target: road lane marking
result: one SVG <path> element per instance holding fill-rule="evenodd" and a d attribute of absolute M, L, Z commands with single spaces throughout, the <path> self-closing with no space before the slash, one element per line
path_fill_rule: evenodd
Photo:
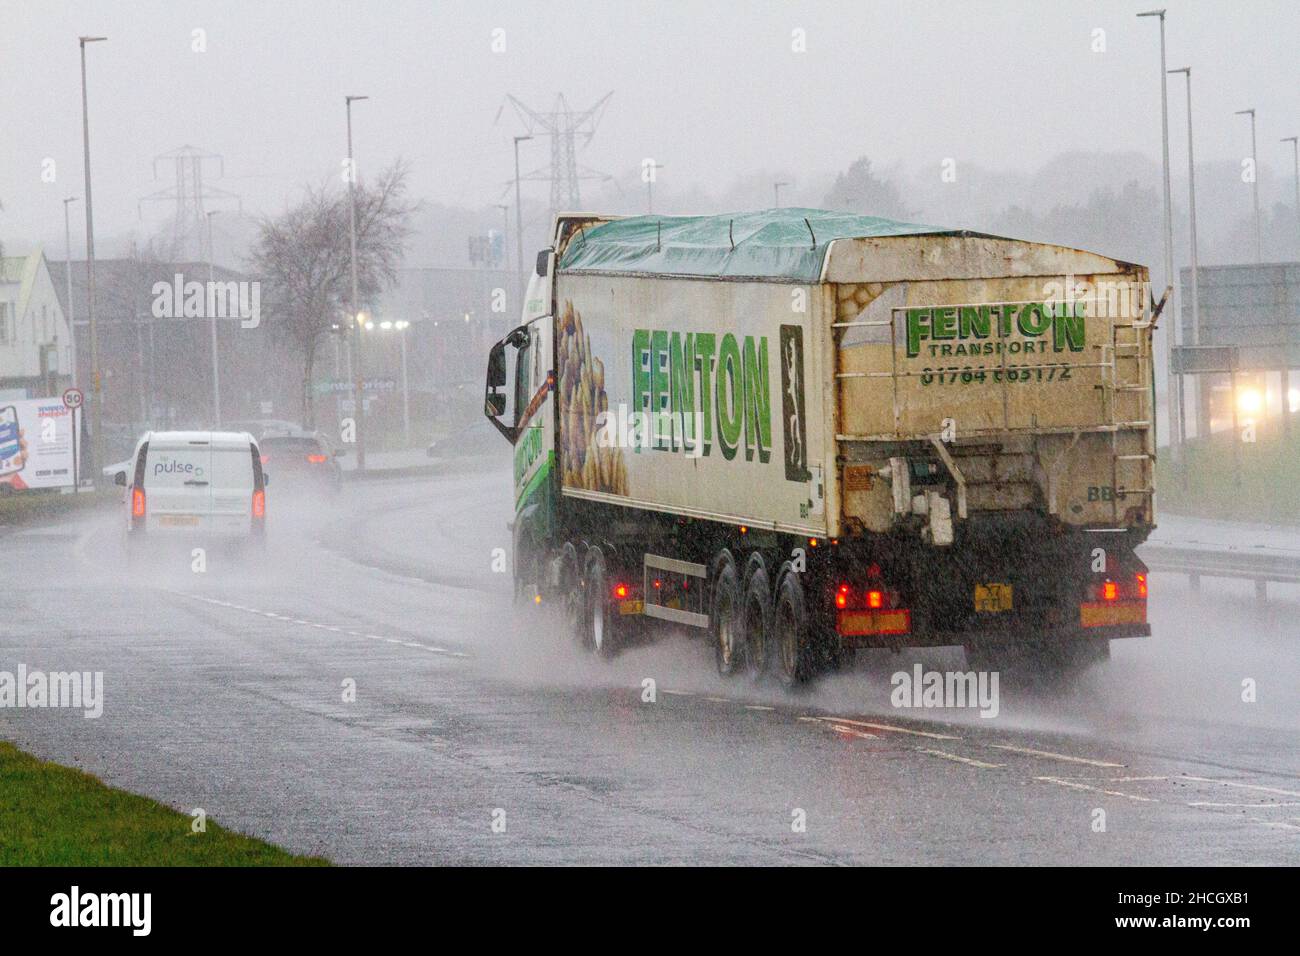
<path fill-rule="evenodd" d="M 862 739 L 879 739 L 879 735 L 837 724 L 829 724 L 830 729 L 838 733 Z"/>
<path fill-rule="evenodd" d="M 1300 797 L 1300 792 L 1271 787 L 1241 783 L 1234 781 L 1185 775 L 1180 779 L 1217 784 L 1224 786 L 1288 796 Z"/>
<path fill-rule="evenodd" d="M 1197 801 L 1186 804 L 1191 807 L 1268 809 L 1300 806 L 1300 802 L 1258 803 L 1241 803 Z"/>
<path fill-rule="evenodd" d="M 722 697 L 710 696 L 706 696 L 703 698 L 707 701 L 719 703 L 734 703 L 731 699 Z"/>
<path fill-rule="evenodd" d="M 745 709 L 755 711 L 759 711 L 768 712 L 775 711 L 776 708 L 764 705 L 745 705 Z"/>
<path fill-rule="evenodd" d="M 835 718 L 821 717 L 812 719 L 839 724 L 844 724 L 871 729 L 908 734 L 939 740 L 960 740 L 960 737 L 916 730 L 883 724 L 842 718 Z"/>
<path fill-rule="evenodd" d="M 264 617 L 296 625 L 316 628 L 350 636 L 367 638 L 424 650 L 440 655 L 461 658 L 469 658 L 469 654 L 435 646 L 388 637 L 348 630 L 342 627 L 293 618 L 273 612 L 247 607 L 230 602 L 181 591 L 164 589 L 168 593 L 185 598 L 189 598 L 212 605 L 238 610 Z"/>
<path fill-rule="evenodd" d="M 1121 797 L 1140 802 L 1162 802 L 1154 798 L 1128 794 L 1120 791 L 1110 790 L 1056 777 L 1046 776 L 1038 776 L 1033 778 L 1038 781 L 1052 783 L 1067 788 L 1100 793 L 1112 796 Z"/>
<path fill-rule="evenodd" d="M 939 750 L 923 748 L 918 748 L 918 752 L 948 760 L 965 764 L 983 769 L 1002 769 L 1006 765 L 989 763 Z"/>
<path fill-rule="evenodd" d="M 1126 766 L 1122 764 L 1085 758 L 1028 748 L 1002 744 L 990 744 L 994 748 L 1049 759 L 1106 768 L 1122 769 Z"/>

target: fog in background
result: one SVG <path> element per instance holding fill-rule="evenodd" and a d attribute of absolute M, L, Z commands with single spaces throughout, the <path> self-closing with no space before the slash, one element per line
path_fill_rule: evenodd
<path fill-rule="evenodd" d="M 401 156 L 411 164 L 411 195 L 426 201 L 405 259 L 408 266 L 464 264 L 468 236 L 502 224 L 501 204 L 514 205 L 512 137 L 527 130 L 506 94 L 544 111 L 561 91 L 578 111 L 613 93 L 578 161 L 598 178 L 582 181 L 584 207 L 609 212 L 645 211 L 644 159 L 659 163 L 653 198 L 657 212 L 710 212 L 771 206 L 775 181 L 785 181 L 781 204 L 823 206 L 836 177 L 862 156 L 896 194 L 905 218 L 1080 245 L 1161 268 L 1158 23 L 1135 17 L 1141 2 L 708 3 L 164 2 L 101 3 L 5 0 L 0 25 L 0 136 L 0 240 L 13 255 L 45 242 L 49 259 L 63 258 L 62 197 L 83 194 L 78 34 L 106 34 L 110 41 L 88 47 L 97 253 L 112 257 L 166 229 L 171 206 L 139 200 L 172 185 L 172 167 L 153 158 L 187 144 L 222 155 L 225 175 L 205 167 L 207 185 L 238 195 L 242 220 L 233 199 L 214 201 L 217 260 L 240 266 L 253 230 L 250 216 L 279 212 L 309 185 L 339 176 L 345 149 L 344 93 L 371 96 L 354 107 L 356 152 L 363 177 Z M 1192 65 L 1202 264 L 1253 258 L 1250 186 L 1241 181 L 1241 161 L 1249 152 L 1249 120 L 1232 111 L 1256 107 L 1267 260 L 1298 257 L 1290 147 L 1278 138 L 1300 132 L 1300 4 L 1173 2 L 1168 3 L 1169 66 Z M 1183 78 L 1170 78 L 1170 130 L 1180 261 L 1186 262 L 1186 120 Z M 550 185 L 524 182 L 525 254 L 544 243 Z M 549 166 L 547 140 L 521 144 L 524 175 Z M 74 205 L 73 257 L 84 255 L 84 213 Z"/>

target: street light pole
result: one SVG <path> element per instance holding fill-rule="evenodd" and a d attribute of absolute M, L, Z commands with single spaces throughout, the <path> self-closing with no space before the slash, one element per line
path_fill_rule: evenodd
<path fill-rule="evenodd" d="M 1166 284 L 1176 291 L 1178 283 L 1174 265 L 1171 184 L 1169 149 L 1168 103 L 1165 23 L 1166 9 L 1137 13 L 1138 17 L 1159 17 L 1160 32 L 1161 117 L 1162 139 L 1164 258 Z M 1185 436 L 1185 417 L 1183 407 L 1183 376 L 1174 374 L 1174 353 L 1179 337 L 1180 317 L 1175 304 L 1177 296 L 1171 292 L 1171 301 L 1167 303 L 1168 311 L 1166 346 L 1169 440 L 1175 459 L 1179 457 L 1181 444 Z"/>
<path fill-rule="evenodd" d="M 1300 138 L 1291 135 L 1280 140 L 1282 142 L 1290 142 L 1293 147 L 1295 198 L 1295 208 L 1298 240 L 1300 240 Z M 1291 414 L 1289 378 L 1289 371 L 1284 360 L 1284 364 L 1281 375 L 1281 399 L 1284 435 L 1290 436 L 1291 427 Z M 1300 245 L 1296 251 L 1300 256 Z"/>
<path fill-rule="evenodd" d="M 1188 142 L 1189 206 L 1192 312 L 1192 345 L 1199 345 L 1200 320 L 1199 311 L 1199 284 L 1195 189 L 1192 112 L 1191 107 L 1191 67 L 1168 70 L 1168 74 L 1183 73 L 1186 78 Z M 1205 418 L 1206 431 L 1208 435 L 1208 417 L 1201 406 L 1201 385 L 1199 376 L 1194 378 L 1198 413 L 1198 436 L 1202 437 L 1201 432 L 1202 417 Z"/>
<path fill-rule="evenodd" d="M 69 329 L 71 361 L 71 383 L 73 388 L 77 388 L 79 384 L 76 343 L 75 322 L 75 305 L 73 300 L 72 283 L 72 269 L 69 208 L 70 204 L 77 201 L 77 197 L 68 197 L 63 200 L 65 219 L 65 247 L 66 297 L 68 305 L 67 320 Z"/>
<path fill-rule="evenodd" d="M 214 307 L 210 319 L 211 357 L 213 392 L 213 429 L 220 430 L 221 421 L 217 319 Z M 214 271 L 213 218 L 220 210 L 213 210 L 206 213 L 208 232 L 208 242 L 209 290 L 213 289 Z M 209 302 L 215 301 L 210 297 Z"/>
<path fill-rule="evenodd" d="M 789 182 L 784 181 L 773 182 L 774 194 L 774 208 L 781 208 L 780 197 L 780 189 L 785 186 L 789 185 Z"/>
<path fill-rule="evenodd" d="M 515 169 L 516 215 L 517 267 L 519 274 L 519 283 L 521 287 L 521 294 L 526 292 L 526 282 L 523 262 L 522 241 L 522 216 L 519 153 L 519 143 L 534 139 L 531 135 L 513 136 Z"/>
<path fill-rule="evenodd" d="M 354 332 L 354 437 L 357 448 L 356 469 L 361 474 L 366 468 L 364 434 L 364 376 L 361 346 L 362 342 L 362 325 L 358 302 L 358 282 L 355 187 L 356 169 L 353 154 L 351 108 L 354 101 L 367 100 L 369 96 L 346 95 L 349 210 L 350 269 L 351 275 L 351 314 Z"/>
<path fill-rule="evenodd" d="M 508 274 L 509 268 L 508 243 L 508 220 L 509 204 L 495 204 L 501 210 L 503 215 L 502 253 L 505 261 L 505 269 Z"/>
<path fill-rule="evenodd" d="M 646 180 L 648 196 L 648 203 L 647 214 L 653 214 L 653 185 L 657 171 L 665 167 L 661 164 L 650 161 L 644 168 L 647 173 Z"/>
<path fill-rule="evenodd" d="M 1236 111 L 1234 115 L 1249 115 L 1251 122 L 1251 137 L 1252 151 L 1251 155 L 1252 169 L 1252 184 L 1256 245 L 1256 263 L 1263 263 L 1262 248 L 1262 234 L 1258 187 L 1259 169 L 1258 171 L 1256 144 L 1256 111 L 1253 107 L 1245 110 Z"/>
<path fill-rule="evenodd" d="M 102 378 L 100 369 L 96 314 L 94 262 L 93 204 L 92 200 L 86 71 L 86 44 L 103 41 L 106 37 L 79 36 L 82 89 L 84 169 L 85 188 L 88 321 L 91 343 L 92 405 L 92 474 L 97 485 L 102 481 L 100 469 L 103 461 L 102 396 Z"/>
<path fill-rule="evenodd" d="M 399 333 L 400 339 L 403 406 L 404 447 L 410 449 L 411 443 L 407 351 L 407 330 L 411 324 L 406 320 L 400 320 L 395 323 L 395 327 Z"/>

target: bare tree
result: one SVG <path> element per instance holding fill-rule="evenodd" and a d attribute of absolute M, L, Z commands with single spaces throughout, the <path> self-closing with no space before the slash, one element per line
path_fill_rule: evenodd
<path fill-rule="evenodd" d="M 318 347 L 334 326 L 351 327 L 347 315 L 350 304 L 349 196 L 345 187 L 330 182 L 306 188 L 302 200 L 278 216 L 261 218 L 250 260 L 252 270 L 266 284 L 264 310 L 271 329 L 290 339 L 302 362 L 302 420 L 309 428 L 314 422 L 312 380 Z M 358 284 L 361 303 L 370 302 L 385 288 L 393 285 L 410 230 L 409 219 L 421 205 L 406 198 L 408 166 L 399 160 L 379 174 L 370 187 L 359 181 L 356 187 Z"/>

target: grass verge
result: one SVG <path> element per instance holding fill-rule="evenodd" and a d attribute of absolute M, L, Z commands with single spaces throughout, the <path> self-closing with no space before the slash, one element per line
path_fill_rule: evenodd
<path fill-rule="evenodd" d="M 1187 442 L 1181 462 L 1174 462 L 1168 448 L 1161 449 L 1157 465 L 1158 510 L 1216 519 L 1273 523 L 1300 523 L 1300 496 L 1296 490 L 1300 485 L 1300 423 L 1294 420 L 1291 435 L 1286 437 L 1274 422 L 1267 431 L 1261 424 L 1253 442 L 1241 442 L 1238 448 L 1240 474 L 1238 479 L 1231 431 Z"/>
<path fill-rule="evenodd" d="M 9 494 L 0 494 L 0 528 L 49 519 L 68 514 L 74 514 L 101 507 L 107 507 L 121 500 L 121 489 L 113 488 L 112 490 L 96 491 L 83 491 L 77 494 L 65 494 L 35 491 L 26 491 Z"/>
<path fill-rule="evenodd" d="M 149 799 L 109 787 L 91 775 L 35 758 L 0 740 L 0 866 L 321 866 L 330 864 L 321 858 L 297 856 L 260 840 L 232 832 L 208 820 L 205 833 L 192 833 L 192 818 Z"/>

